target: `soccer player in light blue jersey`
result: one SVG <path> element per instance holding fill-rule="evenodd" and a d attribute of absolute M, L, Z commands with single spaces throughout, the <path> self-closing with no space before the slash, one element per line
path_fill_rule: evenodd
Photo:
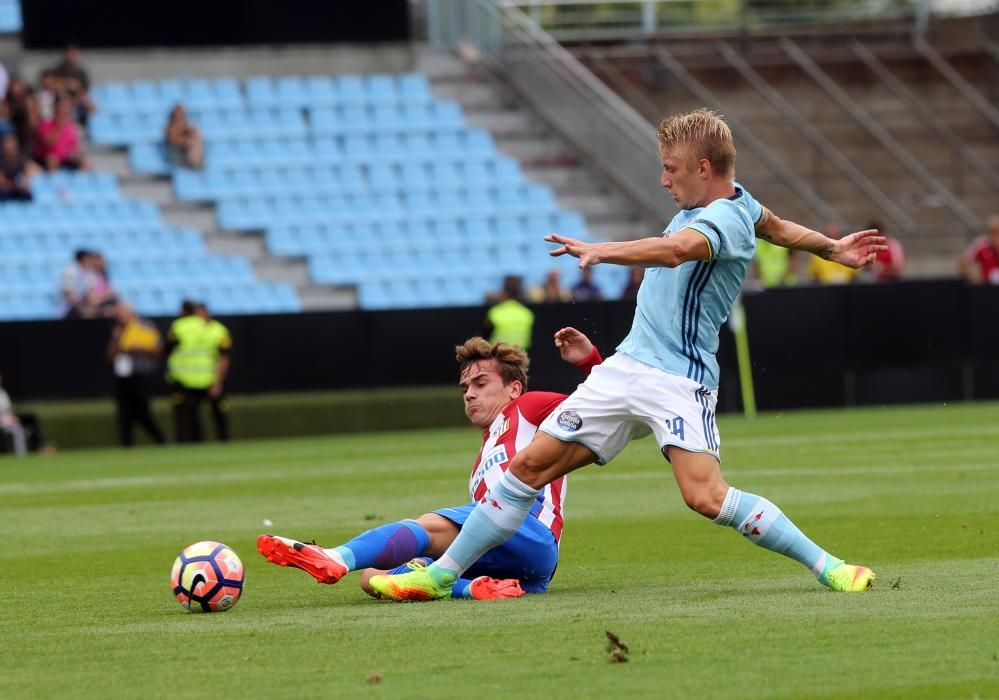
<path fill-rule="evenodd" d="M 606 361 L 544 421 L 532 442 L 518 453 L 503 476 L 473 510 L 448 550 L 432 566 L 407 574 L 373 577 L 369 584 L 384 597 L 400 600 L 427 600 L 447 597 L 459 576 L 485 552 L 510 538 L 524 520 L 542 487 L 581 466 L 610 462 L 631 440 L 653 434 L 671 467 L 684 500 L 691 509 L 719 524 L 732 527 L 755 544 L 790 557 L 810 569 L 819 582 L 836 591 L 865 591 L 876 577 L 869 568 L 845 563 L 808 539 L 776 505 L 765 498 L 729 486 L 720 470 L 720 440 L 715 421 L 718 381 L 717 351 L 719 328 L 730 312 L 754 254 L 756 236 L 791 249 L 806 251 L 855 269 L 872 262 L 886 243 L 876 230 L 861 231 L 837 240 L 775 216 L 734 179 L 735 146 L 728 125 L 714 112 L 703 109 L 662 120 L 657 133 L 662 167 L 661 183 L 680 209 L 661 236 L 626 242 L 588 243 L 554 234 L 545 239 L 559 245 L 551 254 L 576 256 L 581 268 L 601 263 L 646 267 L 631 332 Z"/>

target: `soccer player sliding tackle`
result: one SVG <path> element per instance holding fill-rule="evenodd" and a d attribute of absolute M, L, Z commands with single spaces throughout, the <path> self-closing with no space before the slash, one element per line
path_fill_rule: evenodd
<path fill-rule="evenodd" d="M 542 421 L 566 399 L 565 394 L 527 390 L 528 357 L 522 350 L 504 343 L 494 344 L 475 336 L 456 348 L 466 417 L 483 431 L 483 445 L 472 469 L 469 485 L 472 504 L 432 511 L 414 520 L 404 520 L 369 530 L 338 547 L 327 549 L 270 534 L 258 536 L 258 551 L 272 563 L 304 569 L 321 583 L 334 584 L 351 570 L 362 570 L 361 585 L 369 594 L 380 597 L 369 585 L 369 579 L 376 574 L 396 574 L 422 569 L 447 550 L 477 502 L 489 498 L 515 454 L 530 442 Z M 446 596 L 479 599 L 507 598 L 546 591 L 558 561 L 558 543 L 562 531 L 565 477 L 556 478 L 539 490 L 509 539 L 465 567 L 462 576 L 455 576 Z M 562 328 L 553 337 L 563 359 L 579 367 L 585 374 L 602 361 L 598 351 L 584 334 L 572 328 Z"/>
<path fill-rule="evenodd" d="M 756 236 L 791 249 L 806 251 L 853 268 L 871 263 L 886 243 L 876 230 L 861 231 L 837 240 L 778 217 L 758 203 L 735 179 L 735 148 L 729 128 L 718 115 L 704 109 L 664 119 L 658 129 L 658 148 L 662 166 L 661 183 L 680 209 L 661 236 L 625 242 L 587 243 L 555 234 L 545 239 L 558 245 L 550 254 L 576 256 L 580 268 L 603 263 L 646 267 L 631 331 L 617 349 L 541 426 L 533 442 L 517 453 L 508 469 L 475 508 L 450 547 L 428 568 L 403 574 L 374 576 L 368 584 L 382 596 L 399 600 L 445 598 L 471 564 L 515 533 L 545 485 L 584 465 L 609 463 L 631 440 L 654 434 L 662 454 L 670 463 L 682 497 L 691 509 L 719 524 L 733 528 L 752 543 L 787 556 L 809 568 L 821 584 L 837 591 L 865 591 L 876 577 L 869 568 L 847 564 L 816 545 L 769 499 L 729 486 L 720 470 L 720 441 L 715 421 L 718 381 L 717 349 L 719 328 L 730 313 L 754 254 Z"/>

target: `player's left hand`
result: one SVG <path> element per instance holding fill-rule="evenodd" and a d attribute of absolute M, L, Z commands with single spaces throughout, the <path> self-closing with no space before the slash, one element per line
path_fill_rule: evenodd
<path fill-rule="evenodd" d="M 566 327 L 557 331 L 554 335 L 554 342 L 560 353 L 563 360 L 572 364 L 577 364 L 588 357 L 593 352 L 593 345 L 586 335 L 572 327 Z"/>
<path fill-rule="evenodd" d="M 587 243 L 577 239 L 556 234 L 545 235 L 546 242 L 557 243 L 561 246 L 548 252 L 551 256 L 556 257 L 567 254 L 580 259 L 579 268 L 583 268 L 600 263 L 600 244 Z"/>
<path fill-rule="evenodd" d="M 829 259 L 842 265 L 856 269 L 875 262 L 878 252 L 887 250 L 887 242 L 885 237 L 881 235 L 877 229 L 869 229 L 850 234 L 836 241 Z"/>

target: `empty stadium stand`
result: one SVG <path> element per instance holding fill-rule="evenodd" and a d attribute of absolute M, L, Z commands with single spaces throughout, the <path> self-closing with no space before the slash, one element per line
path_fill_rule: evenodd
<path fill-rule="evenodd" d="M 212 255 L 205 247 L 200 231 L 177 229 L 164 222 L 155 204 L 122 198 L 116 178 L 108 173 L 62 172 L 33 177 L 34 202 L 0 204 L 0 320 L 55 318 L 59 310 L 58 289 L 59 274 L 70 261 L 75 249 L 90 249 L 102 252 L 108 260 L 110 277 L 115 290 L 144 314 L 165 316 L 176 312 L 183 297 L 203 298 L 217 313 L 260 313 L 297 311 L 300 307 L 293 286 L 258 282 L 246 258 Z"/>
<path fill-rule="evenodd" d="M 178 202 L 215 204 L 218 230 L 264 232 L 270 255 L 305 258 L 312 283 L 355 287 L 362 308 L 404 308 L 482 303 L 486 293 L 498 289 L 504 274 L 522 274 L 528 287 L 539 283 L 548 269 L 563 268 L 567 284 L 573 282 L 573 261 L 548 259 L 542 236 L 553 229 L 584 238 L 590 236 L 583 216 L 561 209 L 551 187 L 527 181 L 518 162 L 499 153 L 490 132 L 470 126 L 456 101 L 436 99 L 425 76 L 410 74 L 250 77 L 242 83 L 230 77 L 105 83 L 93 89 L 101 110 L 92 119 L 91 134 L 96 143 L 127 148 L 132 169 L 150 175 L 169 175 Z M 167 111 L 176 103 L 184 104 L 206 140 L 206 167 L 199 171 L 173 167 L 161 142 Z M 609 270 L 597 278 L 609 297 L 616 297 L 624 285 L 624 270 Z"/>

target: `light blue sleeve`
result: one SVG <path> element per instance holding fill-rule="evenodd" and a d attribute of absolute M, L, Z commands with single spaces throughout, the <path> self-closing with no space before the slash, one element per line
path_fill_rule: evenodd
<path fill-rule="evenodd" d="M 725 259 L 740 259 L 752 257 L 755 247 L 755 236 L 748 203 L 740 203 L 727 199 L 720 199 L 708 204 L 687 226 L 705 236 L 711 247 L 712 258 Z M 759 207 L 753 199 L 752 203 Z"/>

